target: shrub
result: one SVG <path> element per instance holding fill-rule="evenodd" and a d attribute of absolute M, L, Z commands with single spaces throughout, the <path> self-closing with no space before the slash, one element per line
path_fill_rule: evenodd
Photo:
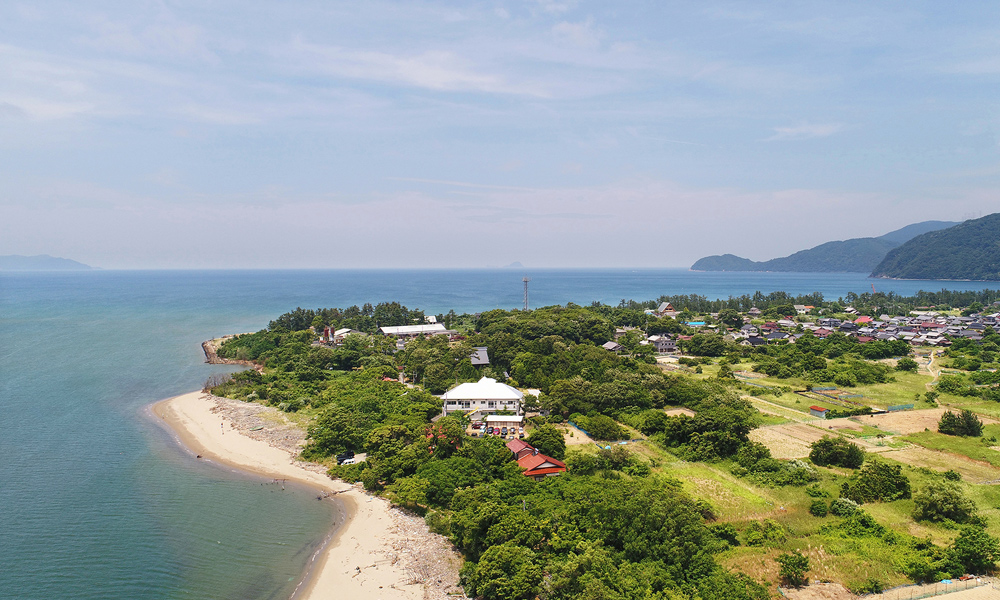
<path fill-rule="evenodd" d="M 826 501 L 816 499 L 810 504 L 809 511 L 813 516 L 821 517 L 825 517 L 828 513 L 828 509 Z"/>
<path fill-rule="evenodd" d="M 825 436 L 821 439 L 812 443 L 809 457 L 812 462 L 821 466 L 827 466 L 831 465 L 852 468 L 859 468 L 865 460 L 865 452 L 857 445 L 839 437 L 835 438 Z"/>
<path fill-rule="evenodd" d="M 774 559 L 781 565 L 779 575 L 786 584 L 796 587 L 800 587 L 808 583 L 808 578 L 805 576 L 809 569 L 809 559 L 797 550 L 792 552 L 783 554 Z"/>
<path fill-rule="evenodd" d="M 745 545 L 752 546 L 776 545 L 784 542 L 787 536 L 782 526 L 775 521 L 770 519 L 752 522 L 744 532 Z"/>
<path fill-rule="evenodd" d="M 981 420 L 973 413 L 970 410 L 964 409 L 958 414 L 948 411 L 943 414 L 938 424 L 938 431 L 943 434 L 960 436 L 965 437 L 981 437 L 983 425 Z"/>
<path fill-rule="evenodd" d="M 903 357 L 898 360 L 895 368 L 899 371 L 910 372 L 916 372 L 918 368 L 918 363 L 911 358 L 907 357 Z"/>
<path fill-rule="evenodd" d="M 967 523 L 974 519 L 976 511 L 975 504 L 965 496 L 957 485 L 947 482 L 933 482 L 914 495 L 915 509 L 913 515 L 915 520 L 941 521 L 950 520 L 959 523 Z"/>
<path fill-rule="evenodd" d="M 806 488 L 805 491 L 808 496 L 815 498 L 827 498 L 831 495 L 824 490 L 823 490 L 814 484 Z"/>
<path fill-rule="evenodd" d="M 1000 541 L 986 533 L 983 528 L 973 525 L 969 525 L 964 527 L 949 549 L 949 559 L 959 567 L 958 572 L 981 574 L 992 570 L 1000 556 Z"/>
<path fill-rule="evenodd" d="M 946 480 L 956 482 L 961 481 L 962 477 L 960 473 L 956 471 L 952 470 L 947 471 L 942 474 Z"/>
<path fill-rule="evenodd" d="M 860 504 L 868 502 L 886 502 L 910 498 L 911 492 L 908 478 L 902 474 L 902 468 L 898 465 L 889 465 L 877 459 L 866 463 L 845 482 L 841 485 L 841 495 Z"/>

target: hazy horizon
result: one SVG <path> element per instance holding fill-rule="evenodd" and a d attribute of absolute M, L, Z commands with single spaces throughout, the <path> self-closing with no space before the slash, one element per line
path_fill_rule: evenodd
<path fill-rule="evenodd" d="M 834 240 L 879 236 L 912 223 L 930 220 L 960 221 L 995 211 L 1000 172 L 995 86 L 1000 73 L 1000 6 L 989 3 L 876 5 L 868 3 L 606 3 L 566 0 L 463 2 L 304 2 L 293 5 L 245 2 L 79 3 L 43 0 L 0 5 L 0 178 L 0 255 L 48 254 L 107 269 L 485 268 L 518 261 L 530 268 L 687 268 L 702 256 L 727 253 L 765 261 Z"/>

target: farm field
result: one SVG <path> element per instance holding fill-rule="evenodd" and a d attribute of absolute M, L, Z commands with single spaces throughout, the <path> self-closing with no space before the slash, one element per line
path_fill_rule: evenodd
<path fill-rule="evenodd" d="M 956 471 L 962 475 L 963 480 L 973 483 L 980 483 L 1000 479 L 1000 468 L 981 461 L 977 461 L 950 453 L 932 450 L 918 446 L 911 447 L 898 450 L 892 450 L 885 453 L 886 457 L 914 467 L 924 467 L 941 472 L 952 470 Z"/>

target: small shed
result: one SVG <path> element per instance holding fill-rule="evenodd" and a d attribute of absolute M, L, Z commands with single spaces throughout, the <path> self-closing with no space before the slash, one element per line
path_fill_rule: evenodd
<path fill-rule="evenodd" d="M 498 427 L 505 427 L 509 430 L 513 428 L 515 429 L 522 426 L 523 422 L 523 416 L 509 415 L 487 415 L 485 419 L 487 426 Z"/>
<path fill-rule="evenodd" d="M 829 409 L 813 405 L 814 406 L 810 406 L 810 415 L 825 419 L 829 410 Z"/>

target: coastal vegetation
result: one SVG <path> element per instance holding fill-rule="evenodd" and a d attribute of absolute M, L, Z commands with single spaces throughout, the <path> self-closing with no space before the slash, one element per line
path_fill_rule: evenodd
<path fill-rule="evenodd" d="M 764 435 L 769 427 L 812 427 L 808 407 L 818 403 L 848 413 L 915 401 L 925 408 L 946 403 L 987 415 L 999 381 L 981 369 L 934 378 L 909 344 L 899 341 L 868 341 L 834 332 L 822 339 L 808 332 L 791 343 L 744 347 L 719 332 L 744 322 L 747 305 L 778 318 L 795 313 L 794 304 L 807 304 L 830 315 L 841 315 L 848 302 L 861 313 L 904 313 L 933 299 L 953 310 L 992 304 L 995 292 L 939 293 L 910 298 L 868 294 L 827 302 L 817 295 L 758 294 L 721 301 L 681 295 L 654 302 L 556 306 L 527 311 L 494 310 L 475 315 L 436 315 L 454 334 L 412 338 L 400 349 L 392 338 L 377 335 L 377 327 L 423 321 L 427 314 L 393 303 L 343 309 L 297 310 L 274 319 L 264 331 L 234 337 L 220 346 L 219 356 L 250 361 L 258 366 L 215 384 L 213 394 L 270 404 L 292 414 L 309 428 L 303 458 L 327 464 L 331 475 L 362 485 L 425 517 L 432 529 L 448 537 L 466 558 L 461 577 L 468 595 L 486 598 L 766 598 L 772 584 L 801 585 L 807 579 L 841 581 L 856 592 L 989 570 L 998 556 L 997 492 L 949 470 L 942 472 L 886 454 L 864 451 L 885 443 L 957 453 L 1000 454 L 986 446 L 958 449 L 951 436 L 927 430 L 896 436 L 867 420 L 843 429 L 824 428 L 799 454 L 786 452 Z M 485 376 L 538 392 L 526 397 L 528 443 L 568 465 L 569 473 L 535 482 L 525 477 L 500 438 L 469 436 L 469 420 L 459 412 L 440 418 L 441 400 L 432 395 Z M 997 335 L 988 330 L 980 343 L 955 343 L 940 360 L 993 365 Z M 681 361 L 665 362 L 624 328 L 683 335 Z M 837 386 L 864 400 L 857 408 L 814 392 L 822 384 Z M 323 328 L 355 330 L 336 345 L 316 343 Z M 473 365 L 470 358 L 477 346 L 489 348 L 489 365 Z M 674 317 L 648 314 L 662 301 L 678 307 Z M 336 456 L 363 455 L 355 464 L 337 464 Z M 983 439 L 1000 432 L 985 424 Z M 617 337 L 620 350 L 601 347 Z"/>

